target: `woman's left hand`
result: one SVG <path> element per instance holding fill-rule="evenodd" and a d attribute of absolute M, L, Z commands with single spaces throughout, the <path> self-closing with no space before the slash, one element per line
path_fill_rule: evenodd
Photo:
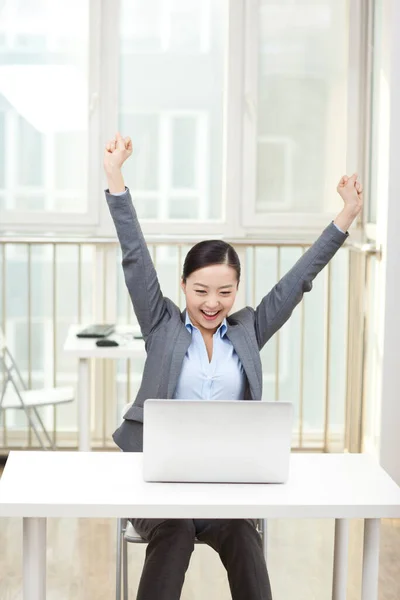
<path fill-rule="evenodd" d="M 344 175 L 341 179 L 337 187 L 337 191 L 344 201 L 345 209 L 354 214 L 354 218 L 361 212 L 363 205 L 363 188 L 361 184 L 357 179 L 357 173 L 355 173 L 350 177 Z"/>

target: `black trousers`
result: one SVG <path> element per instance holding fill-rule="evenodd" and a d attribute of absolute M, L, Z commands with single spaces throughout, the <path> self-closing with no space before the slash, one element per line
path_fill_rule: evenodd
<path fill-rule="evenodd" d="M 220 556 L 222 562 L 226 569 L 233 600 L 272 600 L 269 578 L 263 552 L 261 539 L 253 520 L 206 520 L 172 519 L 167 520 L 155 519 L 132 519 L 132 523 L 139 534 L 148 542 L 145 561 L 138 592 L 137 600 L 179 600 L 186 573 L 194 546 L 195 537 L 213 548 Z"/>

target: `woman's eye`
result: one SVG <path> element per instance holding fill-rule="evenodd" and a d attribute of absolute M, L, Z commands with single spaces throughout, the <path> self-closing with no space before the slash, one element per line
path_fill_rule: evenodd
<path fill-rule="evenodd" d="M 225 292 L 221 292 L 222 295 L 226 296 L 230 295 L 231 292 L 227 291 Z"/>
<path fill-rule="evenodd" d="M 204 290 L 195 290 L 195 292 L 200 294 L 204 294 L 207 292 Z"/>

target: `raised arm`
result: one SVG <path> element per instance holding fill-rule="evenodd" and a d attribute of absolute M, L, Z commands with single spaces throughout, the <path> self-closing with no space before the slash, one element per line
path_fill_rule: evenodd
<path fill-rule="evenodd" d="M 350 177 L 344 176 L 339 183 L 337 190 L 342 197 L 345 205 L 333 223 L 328 226 L 317 240 L 292 268 L 261 301 L 255 312 L 255 324 L 257 340 L 261 349 L 277 330 L 281 328 L 291 315 L 294 309 L 302 299 L 305 292 L 309 292 L 312 288 L 312 282 L 317 275 L 329 262 L 348 236 L 347 230 L 361 210 L 363 201 L 361 184 L 357 180 L 357 173 Z"/>
<path fill-rule="evenodd" d="M 144 238 L 131 197 L 129 190 L 125 187 L 121 169 L 123 163 L 132 153 L 132 144 L 130 138 L 123 139 L 118 133 L 116 138 L 106 145 L 104 156 L 104 166 L 109 188 L 106 192 L 107 203 L 116 229 L 122 252 L 122 263 L 125 280 L 144 339 L 156 328 L 166 311 L 165 301 L 162 294 L 155 269 Z"/>

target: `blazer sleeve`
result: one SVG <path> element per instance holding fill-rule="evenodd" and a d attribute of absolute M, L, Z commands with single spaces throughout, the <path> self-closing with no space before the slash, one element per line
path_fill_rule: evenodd
<path fill-rule="evenodd" d="M 139 323 L 143 337 L 146 339 L 151 332 L 155 329 L 162 319 L 166 311 L 166 303 L 161 291 L 156 271 L 146 244 L 128 188 L 124 194 L 116 196 L 109 193 L 109 189 L 105 192 L 108 205 L 116 230 L 122 252 L 122 264 L 126 285 L 128 289 L 135 313 Z"/>
<path fill-rule="evenodd" d="M 312 288 L 312 282 L 317 275 L 329 262 L 348 237 L 348 233 L 341 232 L 332 222 L 315 242 L 296 263 L 292 268 L 274 287 L 262 300 L 255 310 L 255 325 L 257 341 L 260 350 L 265 344 L 283 325 L 290 317 L 294 309 L 301 301 L 305 292 L 309 292 Z"/>

